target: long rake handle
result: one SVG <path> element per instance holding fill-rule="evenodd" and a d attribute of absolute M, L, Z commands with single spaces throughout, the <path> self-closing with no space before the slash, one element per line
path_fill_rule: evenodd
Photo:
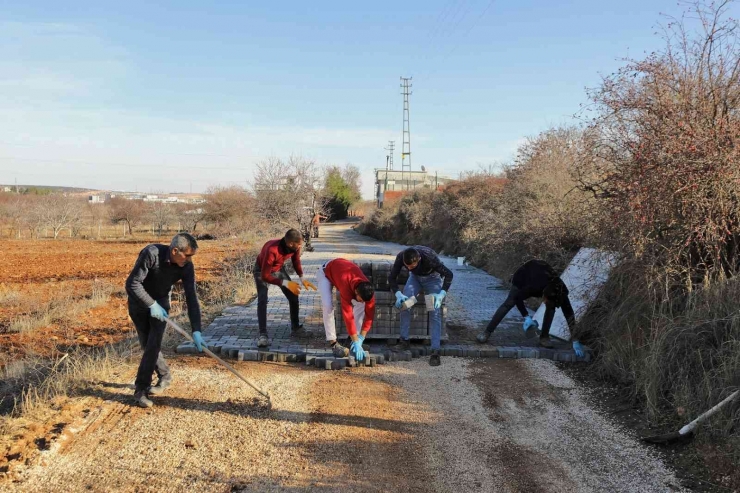
<path fill-rule="evenodd" d="M 683 427 L 679 431 L 679 435 L 684 435 L 691 432 L 702 422 L 717 412 L 728 403 L 734 399 L 740 392 L 740 390 L 734 392 L 722 401 L 698 417 L 694 420 Z"/>
<path fill-rule="evenodd" d="M 206 347 L 203 345 L 203 351 L 209 356 L 217 361 L 222 365 L 264 397 L 271 402 L 269 394 L 263 391 L 243 376 L 231 365 L 216 355 Z M 187 339 L 188 341 L 193 342 L 192 336 L 167 317 L 167 323 L 175 330 Z"/>

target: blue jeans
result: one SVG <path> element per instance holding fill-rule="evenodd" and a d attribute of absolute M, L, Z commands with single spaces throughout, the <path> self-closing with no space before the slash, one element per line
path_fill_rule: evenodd
<path fill-rule="evenodd" d="M 417 276 L 413 273 L 409 273 L 409 277 L 403 291 L 404 295 L 409 297 L 416 296 L 423 291 L 425 295 L 437 294 L 441 291 L 443 283 L 441 276 L 435 272 L 427 276 Z M 440 349 L 441 329 L 441 308 L 428 312 L 429 320 L 429 328 L 431 335 L 431 349 Z M 400 334 L 402 339 L 407 340 L 409 339 L 410 324 L 411 314 L 409 310 L 402 310 L 400 316 Z M 423 299 L 418 302 L 424 303 Z"/>

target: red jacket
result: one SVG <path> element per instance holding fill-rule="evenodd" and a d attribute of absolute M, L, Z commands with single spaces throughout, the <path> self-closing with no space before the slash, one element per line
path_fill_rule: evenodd
<path fill-rule="evenodd" d="M 261 279 L 266 282 L 279 286 L 282 284 L 282 280 L 275 277 L 272 274 L 279 271 L 283 267 L 284 263 L 288 258 L 292 258 L 292 262 L 295 270 L 299 277 L 303 277 L 303 272 L 300 260 L 300 250 L 293 252 L 288 249 L 282 239 L 274 239 L 265 243 L 260 253 L 257 258 L 257 264 L 261 271 Z"/>
<path fill-rule="evenodd" d="M 352 302 L 355 298 L 355 290 L 357 285 L 361 282 L 369 282 L 367 278 L 362 272 L 359 267 L 352 262 L 341 258 L 338 258 L 330 261 L 324 270 L 325 275 L 334 287 L 339 291 L 341 299 L 341 311 L 347 327 L 347 331 L 350 336 L 357 334 L 357 330 L 355 325 Z M 375 305 L 375 296 L 365 303 L 365 315 L 363 324 L 360 331 L 369 331 L 372 325 L 374 319 Z"/>

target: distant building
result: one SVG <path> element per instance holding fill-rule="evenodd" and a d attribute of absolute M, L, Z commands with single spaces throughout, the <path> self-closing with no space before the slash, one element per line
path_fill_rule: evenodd
<path fill-rule="evenodd" d="M 4 186 L 3 189 L 4 192 L 12 192 L 13 190 L 13 188 L 9 186 Z"/>
<path fill-rule="evenodd" d="M 437 190 L 454 180 L 448 177 L 440 176 L 435 173 L 430 173 L 426 171 L 404 171 L 396 170 L 376 169 L 375 188 L 375 195 L 377 207 L 381 208 L 385 202 L 392 197 L 396 199 L 408 192 L 418 189 L 426 189 Z"/>
<path fill-rule="evenodd" d="M 93 204 L 103 204 L 111 200 L 112 196 L 111 194 L 107 193 L 103 194 L 88 195 L 88 203 Z"/>

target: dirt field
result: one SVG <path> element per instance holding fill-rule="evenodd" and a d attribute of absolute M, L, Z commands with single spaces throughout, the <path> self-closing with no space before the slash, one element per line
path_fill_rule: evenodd
<path fill-rule="evenodd" d="M 0 264 L 0 364 L 27 355 L 49 356 L 56 349 L 72 345 L 98 346 L 117 341 L 130 334 L 131 326 L 126 309 L 126 297 L 122 287 L 142 247 L 156 239 L 137 238 L 133 241 L 49 240 L 7 240 L 0 242 L 4 259 Z M 236 255 L 248 246 L 242 243 L 223 241 L 202 241 L 200 250 L 194 259 L 198 281 L 211 281 L 222 271 L 221 262 Z M 102 304 L 83 303 L 91 298 L 94 285 L 110 293 L 110 299 Z M 36 327 L 23 333 L 15 332 L 13 327 L 23 320 L 33 320 Z M 75 312 L 75 307 L 82 308 L 82 312 Z M 165 237 L 158 241 L 168 242 Z"/>

